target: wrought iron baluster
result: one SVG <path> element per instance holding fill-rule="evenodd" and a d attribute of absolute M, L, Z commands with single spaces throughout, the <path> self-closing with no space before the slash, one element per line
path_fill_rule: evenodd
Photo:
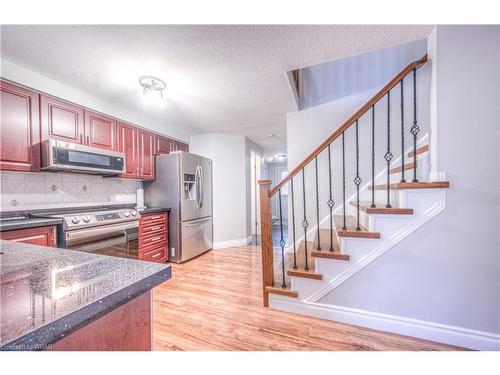
<path fill-rule="evenodd" d="M 391 208 L 390 199 L 390 164 L 393 157 L 393 154 L 391 153 L 390 144 L 390 91 L 388 91 L 387 96 L 387 150 L 384 156 L 385 159 L 387 163 L 387 201 L 386 208 Z"/>
<path fill-rule="evenodd" d="M 405 133 L 404 126 L 404 87 L 403 89 L 404 83 L 404 78 L 400 80 L 401 96 L 401 183 L 405 183 L 406 182 L 405 177 L 405 148 L 404 131 Z"/>
<path fill-rule="evenodd" d="M 417 123 L 417 110 L 416 87 L 416 68 L 413 71 L 413 95 L 414 115 L 413 124 L 410 131 L 413 136 L 413 174 L 413 182 L 418 182 L 417 175 L 417 137 L 420 129 Z"/>
<path fill-rule="evenodd" d="M 309 271 L 308 262 L 308 253 L 307 232 L 307 228 L 309 224 L 307 220 L 306 207 L 305 183 L 305 168 L 303 168 L 302 171 L 302 178 L 303 206 L 303 220 L 302 225 L 304 229 L 304 241 L 305 261 L 305 265 L 304 269 Z"/>
<path fill-rule="evenodd" d="M 360 225 L 360 209 L 359 204 L 360 206 L 359 191 L 359 187 L 362 181 L 359 175 L 359 129 L 358 120 L 356 120 L 355 124 L 356 146 L 356 175 L 354 181 L 354 182 L 356 186 L 357 216 L 357 225 L 356 230 L 361 230 Z"/>
<path fill-rule="evenodd" d="M 293 250 L 294 263 L 293 268 L 297 270 L 296 253 L 296 243 L 295 222 L 295 214 L 294 203 L 294 199 L 293 176 L 290 181 L 291 195 L 291 199 L 292 205 L 291 203 L 292 213 L 292 230 Z"/>
<path fill-rule="evenodd" d="M 335 203 L 332 198 L 332 181 L 331 160 L 331 146 L 329 143 L 328 148 L 328 157 L 329 179 L 329 199 L 327 203 L 330 210 L 330 247 L 329 251 L 333 251 L 333 207 Z"/>
<path fill-rule="evenodd" d="M 343 179 L 343 225 L 342 229 L 346 231 L 346 210 L 345 189 L 345 140 L 344 131 L 342 134 L 342 159 Z"/>
<path fill-rule="evenodd" d="M 371 192 L 372 198 L 371 207 L 374 208 L 376 207 L 375 202 L 375 187 L 374 189 L 375 181 L 375 105 L 376 104 L 372 105 L 372 166 L 371 164 L 372 170 L 371 169 L 372 175 L 372 187 Z"/>
<path fill-rule="evenodd" d="M 283 231 L 282 210 L 282 199 L 281 188 L 278 190 L 279 208 L 280 231 L 280 239 L 279 244 L 281 248 L 281 252 L 282 274 L 282 285 L 280 285 L 284 288 L 286 287 L 285 272 L 285 265 L 284 248 L 286 243 L 283 236 Z"/>
<path fill-rule="evenodd" d="M 321 250 L 320 237 L 320 226 L 319 205 L 319 194 L 318 173 L 318 166 L 317 155 L 315 158 L 315 168 L 316 188 L 316 208 L 317 228 L 317 250 Z"/>

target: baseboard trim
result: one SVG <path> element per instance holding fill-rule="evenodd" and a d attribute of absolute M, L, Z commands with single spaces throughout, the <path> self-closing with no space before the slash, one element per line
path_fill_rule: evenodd
<path fill-rule="evenodd" d="M 230 247 L 243 246 L 247 245 L 252 242 L 252 236 L 249 236 L 249 237 L 241 239 L 231 240 L 221 241 L 217 241 L 213 243 L 213 249 L 221 249 Z"/>
<path fill-rule="evenodd" d="M 279 310 L 356 325 L 374 329 L 442 343 L 475 350 L 500 351 L 500 334 L 470 329 L 466 328 L 410 318 L 379 313 L 340 306 L 317 303 L 308 303 L 277 296 L 270 296 L 270 307 Z"/>

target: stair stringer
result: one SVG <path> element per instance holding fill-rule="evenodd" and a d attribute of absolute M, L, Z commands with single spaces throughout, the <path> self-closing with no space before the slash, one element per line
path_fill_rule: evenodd
<path fill-rule="evenodd" d="M 399 191 L 399 200 L 406 206 L 414 209 L 414 215 L 369 215 L 370 225 L 370 230 L 381 232 L 381 239 L 341 238 L 340 248 L 341 252 L 350 255 L 350 260 L 346 261 L 322 258 L 315 258 L 316 272 L 323 275 L 322 281 L 292 277 L 292 289 L 298 292 L 298 298 L 293 298 L 297 310 L 299 304 L 304 304 L 303 314 L 308 316 L 308 305 L 317 304 L 319 300 L 353 276 L 405 238 L 411 234 L 445 209 L 446 205 L 446 189 L 409 189 Z M 276 307 L 282 306 L 280 300 L 290 300 L 290 297 L 270 295 L 270 307 L 274 307 L 272 302 L 277 301 Z"/>

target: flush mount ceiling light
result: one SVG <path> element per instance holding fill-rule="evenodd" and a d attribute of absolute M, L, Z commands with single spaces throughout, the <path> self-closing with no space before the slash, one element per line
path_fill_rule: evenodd
<path fill-rule="evenodd" d="M 166 86 L 165 82 L 159 78 L 152 76 L 139 76 L 139 82 L 142 87 L 142 92 L 144 100 L 148 103 L 152 102 L 156 102 L 162 104 L 164 103 L 164 95 L 163 91 L 165 90 Z"/>
<path fill-rule="evenodd" d="M 270 155 L 267 155 L 265 159 L 266 159 L 267 162 L 272 162 L 274 160 L 274 156 L 272 154 L 268 154 Z"/>

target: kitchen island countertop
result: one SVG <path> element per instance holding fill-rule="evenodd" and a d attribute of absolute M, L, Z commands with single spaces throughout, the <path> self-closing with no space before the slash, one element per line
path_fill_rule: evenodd
<path fill-rule="evenodd" d="M 171 269 L 170 265 L 86 253 L 68 250 L 0 240 L 0 291 L 2 300 L 0 319 L 0 350 L 42 350 L 61 339 L 157 286 L 171 277 Z"/>

